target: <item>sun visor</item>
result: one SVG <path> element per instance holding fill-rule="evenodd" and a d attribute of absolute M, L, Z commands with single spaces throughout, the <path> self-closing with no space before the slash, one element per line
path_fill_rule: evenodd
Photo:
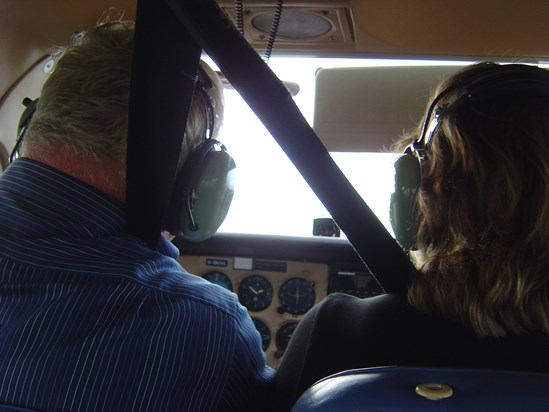
<path fill-rule="evenodd" d="M 315 99 L 313 127 L 329 152 L 376 152 L 388 150 L 395 139 L 405 130 L 412 130 L 420 120 L 428 102 L 429 97 L 440 81 L 450 76 L 464 66 L 401 66 L 397 67 L 365 67 L 318 69 L 316 76 Z"/>

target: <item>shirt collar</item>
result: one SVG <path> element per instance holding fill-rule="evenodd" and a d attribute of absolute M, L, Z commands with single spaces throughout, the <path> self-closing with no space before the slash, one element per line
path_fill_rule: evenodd
<path fill-rule="evenodd" d="M 60 236 L 96 237 L 122 233 L 125 228 L 125 219 L 124 204 L 116 199 L 62 172 L 37 161 L 25 158 L 17 158 L 0 177 L 0 231 L 6 235 L 28 238 L 37 237 Z"/>

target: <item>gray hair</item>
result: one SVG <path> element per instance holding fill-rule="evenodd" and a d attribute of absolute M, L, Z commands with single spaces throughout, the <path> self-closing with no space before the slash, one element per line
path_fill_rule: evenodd
<path fill-rule="evenodd" d="M 134 30 L 134 22 L 118 20 L 100 23 L 94 29 L 74 34 L 70 46 L 57 48 L 52 55 L 56 61 L 55 68 L 43 87 L 36 111 L 23 142 L 23 155 L 26 147 L 38 150 L 45 145 L 61 145 L 76 154 L 99 160 L 107 157 L 121 160 L 121 166 L 125 165 L 130 85 Z M 180 165 L 191 151 L 199 144 L 207 127 L 207 121 L 204 97 L 202 93 L 195 93 L 189 112 L 184 142 L 180 158 Z M 217 130 L 222 122 L 223 104 L 222 86 L 217 76 L 206 63 L 201 62 L 201 66 L 211 79 L 213 85 L 207 91 L 214 108 Z"/>

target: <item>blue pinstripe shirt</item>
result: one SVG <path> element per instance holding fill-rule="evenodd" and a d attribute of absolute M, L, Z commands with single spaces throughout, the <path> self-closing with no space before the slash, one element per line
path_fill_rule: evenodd
<path fill-rule="evenodd" d="M 238 304 L 236 295 L 185 272 L 176 261 L 177 251 L 166 241 L 158 251 L 149 250 L 143 242 L 124 233 L 123 205 L 93 188 L 42 164 L 28 159 L 17 159 L 0 177 L 0 402 L 50 411 L 176 411 L 259 410 L 274 377 L 274 371 L 266 366 L 259 337 L 245 309 Z"/>

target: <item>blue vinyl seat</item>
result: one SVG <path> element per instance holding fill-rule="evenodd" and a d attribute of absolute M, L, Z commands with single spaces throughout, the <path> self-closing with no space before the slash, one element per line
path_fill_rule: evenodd
<path fill-rule="evenodd" d="M 340 412 L 363 411 L 487 411 L 515 411 L 524 412 L 549 410 L 549 374 L 539 373 L 492 370 L 407 367 L 392 366 L 349 370 L 327 377 L 317 382 L 304 393 L 293 407 L 292 412 L 315 412 L 336 411 Z"/>

